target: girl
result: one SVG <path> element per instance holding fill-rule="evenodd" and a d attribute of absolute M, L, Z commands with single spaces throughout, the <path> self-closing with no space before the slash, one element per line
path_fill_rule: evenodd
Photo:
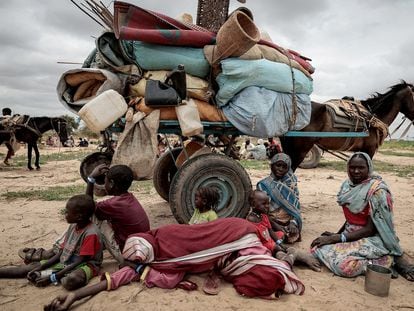
<path fill-rule="evenodd" d="M 283 242 L 284 232 L 278 226 L 277 224 L 273 224 L 269 219 L 268 215 L 269 211 L 269 197 L 264 191 L 255 190 L 250 193 L 249 199 L 249 203 L 251 207 L 251 210 L 246 219 L 251 222 L 255 224 L 257 228 L 257 234 L 261 241 L 263 245 L 271 251 L 274 256 L 276 250 L 281 250 L 281 247 L 276 247 Z M 273 226 L 275 226 L 276 232 L 273 231 Z"/>
<path fill-rule="evenodd" d="M 189 222 L 190 225 L 197 224 L 205 223 L 217 219 L 218 217 L 215 211 L 219 201 L 219 194 L 216 188 L 210 187 L 200 187 L 197 191 L 195 195 L 195 202 L 194 200 L 195 205 L 194 212 Z"/>

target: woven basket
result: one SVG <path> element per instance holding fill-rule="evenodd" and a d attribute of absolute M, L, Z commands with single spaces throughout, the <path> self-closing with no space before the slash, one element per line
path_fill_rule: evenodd
<path fill-rule="evenodd" d="M 240 56 L 246 52 L 256 44 L 260 39 L 260 32 L 250 17 L 241 11 L 235 11 L 222 26 L 217 34 L 216 41 L 216 47 L 214 50 L 213 60 L 215 62 L 228 57 L 235 57 Z"/>

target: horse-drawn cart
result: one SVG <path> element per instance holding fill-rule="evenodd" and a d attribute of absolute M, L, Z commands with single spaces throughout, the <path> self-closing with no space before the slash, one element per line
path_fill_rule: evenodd
<path fill-rule="evenodd" d="M 187 223 L 193 212 L 195 193 L 199 187 L 208 186 L 216 188 L 220 194 L 220 198 L 217 210 L 218 217 L 245 217 L 249 209 L 248 198 L 249 192 L 253 189 L 249 175 L 239 161 L 234 148 L 237 136 L 244 135 L 229 122 L 202 122 L 205 138 L 198 137 L 181 147 L 175 148 L 170 145 L 166 136 L 167 146 L 166 151 L 160 155 L 155 164 L 152 181 L 155 189 L 162 198 L 169 202 L 172 213 L 179 223 Z M 110 147 L 109 139 L 112 131 L 118 132 L 123 129 L 113 127 L 104 132 L 105 144 L 105 150 L 90 155 L 83 160 L 80 171 L 84 180 L 95 166 L 101 163 L 111 163 L 113 151 Z M 318 136 L 331 137 L 367 137 L 367 132 L 310 132 L 290 131 L 286 133 L 286 137 L 314 137 Z M 171 134 L 177 135 L 181 138 L 181 130 L 178 121 L 165 120 L 160 122 L 158 133 L 166 135 Z M 209 134 L 219 138 L 219 143 L 213 143 L 208 138 Z M 103 179 L 97 182 L 103 184 Z"/>

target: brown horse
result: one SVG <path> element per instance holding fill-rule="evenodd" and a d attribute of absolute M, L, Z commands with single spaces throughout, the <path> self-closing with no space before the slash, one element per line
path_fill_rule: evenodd
<path fill-rule="evenodd" d="M 17 124 L 11 127 L 11 129 L 0 129 L 0 144 L 11 140 L 14 132 L 14 136 L 17 141 L 27 143 L 28 148 L 27 152 L 28 160 L 27 166 L 29 170 L 33 170 L 31 163 L 33 149 L 36 157 L 35 162 L 36 169 L 40 169 L 40 156 L 37 144 L 37 142 L 43 133 L 49 130 L 53 130 L 58 134 L 63 147 L 68 138 L 66 124 L 66 120 L 62 118 L 36 117 L 23 116 L 24 120 L 21 124 Z"/>
<path fill-rule="evenodd" d="M 292 159 L 292 169 L 296 169 L 303 160 L 310 149 L 316 144 L 326 149 L 333 150 L 343 150 L 345 144 L 352 147 L 346 151 L 363 151 L 373 157 L 379 146 L 381 140 L 378 136 L 375 128 L 368 128 L 369 136 L 362 138 L 351 138 L 351 141 L 346 141 L 347 138 L 332 138 L 310 137 L 282 137 L 281 141 L 284 152 L 288 154 Z M 414 86 L 403 81 L 391 87 L 389 91 L 383 94 L 377 93 L 371 97 L 361 102 L 374 116 L 389 126 L 400 112 L 413 122 L 414 118 Z M 326 105 L 314 102 L 312 102 L 312 111 L 310 123 L 301 131 L 310 132 L 330 132 L 347 131 L 332 127 L 331 117 L 327 110 Z"/>

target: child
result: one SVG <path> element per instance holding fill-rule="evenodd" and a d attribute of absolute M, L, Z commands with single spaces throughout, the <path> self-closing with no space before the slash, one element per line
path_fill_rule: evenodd
<path fill-rule="evenodd" d="M 195 198 L 195 205 L 194 212 L 189 222 L 190 225 L 197 224 L 205 223 L 217 219 L 218 217 L 214 209 L 217 207 L 219 200 L 219 194 L 216 188 L 210 187 L 201 187 L 196 191 Z"/>
<path fill-rule="evenodd" d="M 60 281 L 65 289 L 69 290 L 73 290 L 81 287 L 87 284 L 91 278 L 97 274 L 102 261 L 102 246 L 99 232 L 97 228 L 90 220 L 95 208 L 95 204 L 92 198 L 86 195 L 75 195 L 69 199 L 66 205 L 65 216 L 66 220 L 70 225 L 66 232 L 63 242 L 60 246 L 58 253 L 48 260 L 15 267 L 4 267 L 0 268 L 0 278 L 21 278 L 26 277 L 37 286 L 45 286 L 51 283 L 58 284 Z"/>
<path fill-rule="evenodd" d="M 103 235 L 103 240 L 105 247 L 114 257 L 120 263 L 124 262 L 119 249 L 123 249 L 126 240 L 129 235 L 136 233 L 145 232 L 150 230 L 150 225 L 148 217 L 141 205 L 134 195 L 127 191 L 133 182 L 133 172 L 127 165 L 115 165 L 109 168 L 106 164 L 101 164 L 96 167 L 87 179 L 87 186 L 86 193 L 92 197 L 95 180 L 101 176 L 105 176 L 105 189 L 107 194 L 113 196 L 112 198 L 102 201 L 96 203 L 95 215 L 98 220 L 107 221 L 99 224 L 98 225 Z"/>
<path fill-rule="evenodd" d="M 253 190 L 249 196 L 249 202 L 251 206 L 251 210 L 246 219 L 253 223 L 255 223 L 257 227 L 257 234 L 263 245 L 271 251 L 273 256 L 280 260 L 287 261 L 292 267 L 296 262 L 303 263 L 315 271 L 320 271 L 320 263 L 310 254 L 294 248 L 293 246 L 286 249 L 282 243 L 285 238 L 285 233 L 282 226 L 271 220 L 268 217 L 270 203 L 268 195 L 264 192 L 259 190 Z"/>
<path fill-rule="evenodd" d="M 255 190 L 250 193 L 249 198 L 249 203 L 251 207 L 251 212 L 247 215 L 246 219 L 256 225 L 257 229 L 258 236 L 265 247 L 267 247 L 272 253 L 274 255 L 276 251 L 282 249 L 281 244 L 283 241 L 284 233 L 281 227 L 277 224 L 270 221 L 268 216 L 270 203 L 269 202 L 269 197 L 264 191 Z M 276 232 L 272 231 L 275 230 Z"/>

